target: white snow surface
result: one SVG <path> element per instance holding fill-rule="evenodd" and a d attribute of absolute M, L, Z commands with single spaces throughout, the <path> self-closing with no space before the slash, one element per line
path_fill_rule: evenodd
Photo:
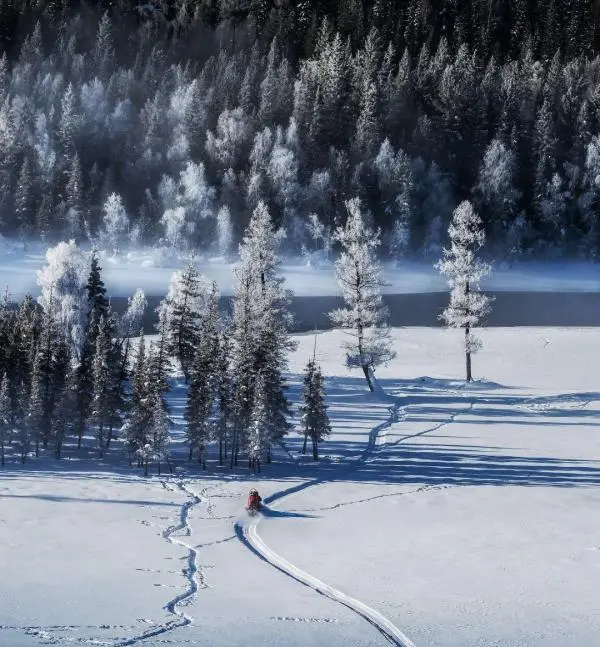
<path fill-rule="evenodd" d="M 551 292 L 600 292 L 600 267 L 595 264 L 571 262 L 553 263 L 529 262 L 508 266 L 496 264 L 490 277 L 481 282 L 484 289 L 499 291 Z M 189 261 L 189 257 L 166 255 L 159 250 L 140 250 L 125 253 L 117 258 L 101 253 L 103 276 L 110 295 L 116 297 L 130 297 L 139 287 L 149 296 L 165 296 L 173 272 L 182 269 Z M 24 251 L 15 246 L 3 246 L 0 240 L 0 286 L 3 292 L 6 285 L 13 297 L 20 298 L 29 293 L 36 297 L 40 292 L 36 280 L 36 272 L 45 266 L 45 254 L 43 250 Z M 432 263 L 416 262 L 383 263 L 386 286 L 383 291 L 388 294 L 408 294 L 447 291 L 447 284 L 434 268 Z M 287 287 L 298 296 L 337 296 L 341 294 L 335 279 L 333 263 L 323 263 L 317 266 L 309 266 L 302 258 L 287 258 L 282 265 Z M 216 280 L 223 295 L 232 295 L 234 263 L 215 258 L 198 256 L 194 260 L 209 279 Z"/>
<path fill-rule="evenodd" d="M 22 467 L 12 457 L 0 477 L 0 646 L 13 647 L 45 645 L 195 645 L 219 647 L 299 646 L 508 647 L 597 647 L 600 643 L 598 584 L 600 580 L 600 468 L 598 452 L 600 329 L 517 328 L 482 330 L 484 349 L 474 359 L 475 384 L 464 385 L 460 331 L 411 328 L 392 331 L 399 359 L 378 371 L 379 394 L 369 395 L 359 374 L 344 369 L 340 331 L 317 335 L 317 355 L 326 376 L 333 434 L 322 446 L 319 465 L 298 454 L 302 439 L 294 434 L 257 479 L 242 466 L 233 471 L 210 462 L 206 471 L 185 462 L 181 439 L 184 386 L 176 383 L 171 394 L 176 472 L 145 478 L 129 467 L 118 444 L 101 464 L 71 449 L 63 462 L 45 456 Z M 290 365 L 290 396 L 297 402 L 302 369 L 314 350 L 315 335 L 301 335 Z M 255 484 L 268 503 L 263 515 L 250 519 L 243 510 L 247 490 Z"/>

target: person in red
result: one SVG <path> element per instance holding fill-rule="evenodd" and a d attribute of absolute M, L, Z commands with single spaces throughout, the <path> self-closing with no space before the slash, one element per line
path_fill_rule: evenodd
<path fill-rule="evenodd" d="M 249 493 L 247 509 L 250 510 L 259 510 L 262 499 L 256 489 L 251 489 Z"/>

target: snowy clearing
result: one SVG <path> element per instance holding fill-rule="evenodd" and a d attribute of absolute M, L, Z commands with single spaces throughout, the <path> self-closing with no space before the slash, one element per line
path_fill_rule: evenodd
<path fill-rule="evenodd" d="M 484 351 L 474 357 L 475 384 L 465 387 L 460 332 L 437 329 L 400 329 L 392 331 L 399 358 L 377 375 L 386 396 L 370 396 L 361 377 L 343 368 L 340 332 L 322 333 L 317 340 L 317 356 L 327 377 L 329 411 L 334 429 L 317 466 L 297 453 L 302 439 L 294 435 L 257 480 L 243 468 L 233 472 L 210 463 L 207 472 L 185 462 L 181 438 L 183 385 L 173 388 L 175 474 L 143 478 L 128 466 L 118 447 L 100 464 L 70 450 L 62 462 L 45 457 L 21 467 L 11 460 L 0 476 L 0 540 L 3 576 L 0 591 L 0 645 L 30 647 L 44 644 L 149 645 L 199 645 L 231 647 L 267 645 L 372 646 L 389 644 L 424 647 L 593 647 L 600 643 L 597 583 L 600 578 L 600 468 L 598 452 L 600 329 L 506 329 L 483 330 Z M 314 349 L 314 335 L 301 335 L 291 363 L 291 396 L 297 400 L 302 368 Z M 268 500 L 264 514 L 249 524 L 242 507 L 251 484 Z M 280 567 L 298 577 L 294 579 L 266 561 L 277 555 Z M 380 630 L 384 625 L 397 641 L 391 641 Z"/>

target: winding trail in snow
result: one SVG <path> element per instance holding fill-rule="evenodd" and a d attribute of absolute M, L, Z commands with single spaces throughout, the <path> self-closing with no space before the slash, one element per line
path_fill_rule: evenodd
<path fill-rule="evenodd" d="M 370 623 L 389 643 L 398 647 L 415 647 L 414 643 L 397 627 L 387 618 L 379 612 L 360 601 L 345 594 L 299 568 L 278 554 L 263 541 L 258 532 L 261 515 L 256 515 L 246 527 L 240 523 L 236 523 L 236 531 L 240 540 L 254 552 L 271 565 L 292 578 L 319 593 L 349 608 Z M 348 471 L 365 462 L 376 446 L 380 433 L 395 423 L 398 419 L 401 405 L 397 402 L 390 408 L 388 420 L 377 426 L 370 432 L 368 444 L 362 455 L 355 461 L 348 466 Z M 265 504 L 273 504 L 292 494 L 327 481 L 327 478 L 316 478 L 279 492 L 265 499 Z"/>
<path fill-rule="evenodd" d="M 257 514 L 247 525 L 236 522 L 236 533 L 243 543 L 265 561 L 287 575 L 317 592 L 349 608 L 371 624 L 389 643 L 398 647 L 415 647 L 414 643 L 396 625 L 377 610 L 329 585 L 291 563 L 268 546 L 259 535 L 258 529 L 262 516 Z M 387 432 L 393 425 L 405 418 L 408 405 L 402 405 L 398 398 L 384 395 L 385 399 L 395 402 L 390 408 L 388 419 L 371 430 L 366 449 L 360 457 L 348 465 L 346 470 L 342 470 L 336 481 L 340 478 L 344 471 L 350 471 L 367 462 L 376 449 L 377 453 L 388 446 Z M 320 477 L 306 481 L 300 484 L 274 494 L 265 499 L 265 504 L 275 504 L 290 495 L 332 480 L 331 478 Z M 467 408 L 454 412 L 445 420 L 419 433 L 405 436 L 389 445 L 395 446 L 409 439 L 428 434 L 438 430 L 442 427 L 452 423 L 460 415 L 464 415 L 473 409 L 475 401 L 471 399 Z M 415 490 L 416 492 L 431 489 L 426 486 Z"/>
<path fill-rule="evenodd" d="M 178 628 L 192 624 L 194 619 L 179 608 L 193 600 L 199 589 L 208 587 L 204 578 L 204 574 L 197 561 L 198 555 L 198 547 L 193 546 L 176 533 L 184 533 L 182 537 L 191 537 L 192 531 L 189 521 L 189 515 L 191 510 L 207 498 L 208 488 L 204 488 L 199 495 L 188 487 L 183 479 L 178 479 L 175 483 L 176 489 L 170 488 L 170 482 L 162 481 L 163 488 L 172 491 L 181 491 L 189 498 L 180 508 L 179 523 L 170 526 L 162 532 L 164 538 L 172 544 L 182 547 L 188 551 L 187 562 L 187 567 L 183 572 L 187 581 L 187 589 L 168 602 L 164 608 L 176 617 L 165 623 L 159 624 L 136 636 L 114 643 L 112 647 L 130 647 L 148 639 L 170 632 Z"/>

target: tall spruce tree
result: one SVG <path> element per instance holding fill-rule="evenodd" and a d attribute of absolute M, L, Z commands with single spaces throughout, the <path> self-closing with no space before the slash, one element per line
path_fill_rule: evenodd
<path fill-rule="evenodd" d="M 307 440 L 311 438 L 313 460 L 318 461 L 318 445 L 332 432 L 325 402 L 325 388 L 324 379 L 320 368 L 314 358 L 308 362 L 303 382 L 303 399 L 304 403 L 300 408 L 300 414 L 304 432 L 303 454 L 306 453 Z"/>
<path fill-rule="evenodd" d="M 191 367 L 188 394 L 188 401 L 185 414 L 187 425 L 186 435 L 190 446 L 190 461 L 195 453 L 198 461 L 205 466 L 206 462 L 206 445 L 211 438 L 214 425 L 213 407 L 218 390 L 220 377 L 219 372 L 220 353 L 219 338 L 219 296 L 216 284 L 213 284 L 208 310 L 200 329 L 199 340 L 194 361 Z"/>
<path fill-rule="evenodd" d="M 183 272 L 176 272 L 173 276 L 166 304 L 168 320 L 169 350 L 180 362 L 186 381 L 189 380 L 191 367 L 198 344 L 200 332 L 199 331 L 208 298 L 209 289 L 206 281 L 199 273 L 195 265 L 191 262 Z"/>
<path fill-rule="evenodd" d="M 109 363 L 111 359 L 111 328 L 109 320 L 101 316 L 92 366 L 93 389 L 90 416 L 91 421 L 95 424 L 99 455 L 102 459 L 104 454 L 106 441 L 106 434 L 112 415 L 111 404 L 111 369 Z"/>
<path fill-rule="evenodd" d="M 243 436 L 250 424 L 255 400 L 256 378 L 260 372 L 265 392 L 266 423 L 268 427 L 267 442 L 260 447 L 268 461 L 271 443 L 276 442 L 288 431 L 289 425 L 286 418 L 289 414 L 289 406 L 284 392 L 285 386 L 283 374 L 287 359 L 287 353 L 293 346 L 288 333 L 290 319 L 287 307 L 290 295 L 283 287 L 283 281 L 278 272 L 277 240 L 269 212 L 264 202 L 260 202 L 254 211 L 240 249 L 240 261 L 235 271 L 235 284 L 232 339 L 232 367 L 234 424 L 232 442 L 231 465 L 236 464 L 238 452 L 244 440 Z"/>

